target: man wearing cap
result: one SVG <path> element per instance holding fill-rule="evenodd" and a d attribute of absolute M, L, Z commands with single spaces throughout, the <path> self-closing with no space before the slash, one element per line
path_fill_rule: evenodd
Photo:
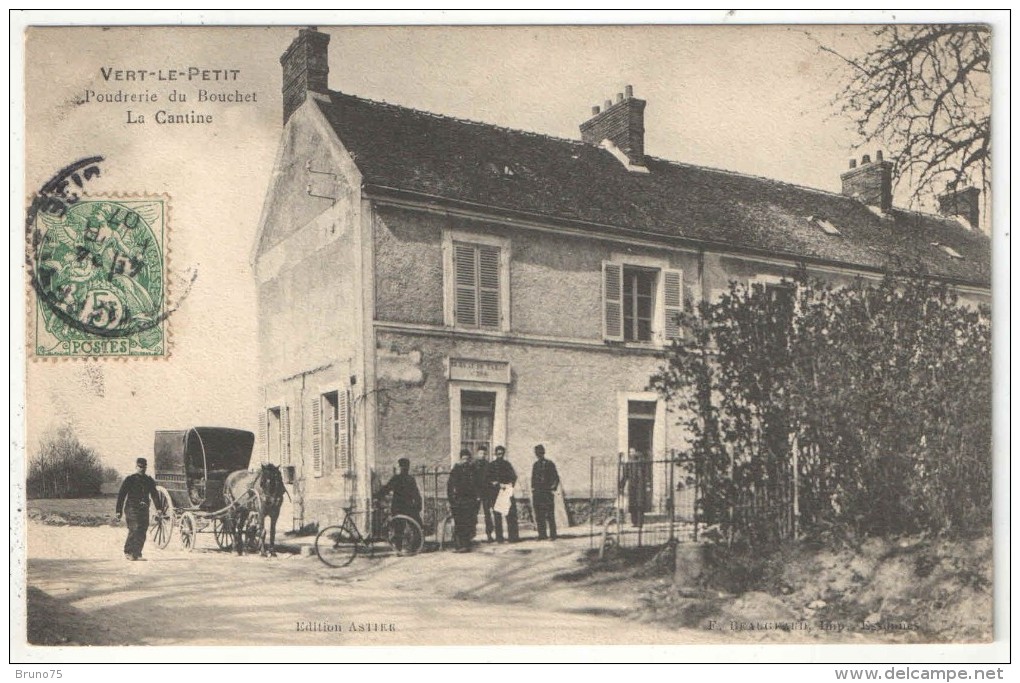
<path fill-rule="evenodd" d="M 421 524 L 421 517 L 422 499 L 414 477 L 409 474 L 410 462 L 408 458 L 400 458 L 398 461 L 399 473 L 392 476 L 388 483 L 381 488 L 376 494 L 376 499 L 381 499 L 387 495 L 392 494 L 390 508 L 391 516 L 402 515 L 410 517 Z M 394 544 L 398 555 L 402 555 L 403 529 L 404 524 L 403 520 L 397 520 L 397 527 L 395 531 Z"/>
<path fill-rule="evenodd" d="M 459 456 L 460 460 L 451 470 L 447 485 L 448 500 L 454 520 L 454 532 L 456 547 L 455 552 L 469 552 L 471 548 L 471 541 L 475 533 L 479 502 L 475 470 L 472 464 L 472 455 L 470 449 L 462 449 Z"/>
<path fill-rule="evenodd" d="M 517 475 L 512 465 L 505 459 L 506 449 L 502 446 L 497 446 L 494 451 L 495 459 L 488 465 L 488 473 L 491 485 L 497 492 L 504 487 L 513 487 L 517 481 Z M 509 510 L 506 515 L 508 541 L 515 544 L 519 539 L 518 521 L 515 498 L 511 496 Z M 504 543 L 503 524 L 503 515 L 493 509 L 494 525 L 497 543 Z"/>
<path fill-rule="evenodd" d="M 146 474 L 147 462 L 146 458 L 137 458 L 136 463 L 136 472 L 126 477 L 121 486 L 116 503 L 116 517 L 119 521 L 123 513 L 126 518 L 128 533 L 124 547 L 125 559 L 136 561 L 142 559 L 142 552 L 149 523 L 149 500 L 151 499 L 158 507 L 160 503 L 155 481 Z"/>
<path fill-rule="evenodd" d="M 531 481 L 533 506 L 539 541 L 545 539 L 556 540 L 557 536 L 554 501 L 554 494 L 560 483 L 558 473 L 555 465 L 552 461 L 545 458 L 545 447 L 540 444 L 533 447 L 536 460 L 533 465 Z"/>

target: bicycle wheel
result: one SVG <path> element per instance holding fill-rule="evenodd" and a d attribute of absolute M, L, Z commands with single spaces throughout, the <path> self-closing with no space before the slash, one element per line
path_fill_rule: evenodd
<path fill-rule="evenodd" d="M 403 515 L 395 515 L 389 519 L 387 526 L 387 540 L 393 549 L 409 554 L 417 554 L 421 549 L 424 542 L 424 536 L 420 524 L 411 517 Z"/>
<path fill-rule="evenodd" d="M 317 536 L 315 542 L 316 554 L 323 563 L 330 567 L 341 568 L 350 564 L 358 553 L 360 542 L 359 535 L 346 526 L 330 526 L 321 530 Z"/>

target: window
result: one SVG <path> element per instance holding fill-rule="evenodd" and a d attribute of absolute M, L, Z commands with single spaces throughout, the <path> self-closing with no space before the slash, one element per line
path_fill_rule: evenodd
<path fill-rule="evenodd" d="M 487 451 L 492 451 L 492 442 L 495 412 L 496 394 L 492 392 L 461 390 L 461 449 L 468 449 L 474 454 L 481 447 L 485 447 Z"/>
<path fill-rule="evenodd" d="M 458 326 L 497 329 L 501 327 L 500 284 L 500 259 L 499 248 L 486 245 L 477 245 L 454 241 L 454 252 L 456 283 L 455 306 L 455 318 Z"/>
<path fill-rule="evenodd" d="M 331 462 L 334 469 L 347 472 L 351 469 L 349 397 L 347 391 L 333 391 L 325 393 L 313 401 L 312 411 L 313 471 L 315 476 L 322 476 L 324 461 Z"/>
<path fill-rule="evenodd" d="M 444 235 L 445 264 L 444 269 L 444 283 L 446 294 L 446 323 L 451 326 L 471 329 L 499 331 L 508 329 L 509 307 L 509 241 L 504 238 L 466 233 L 449 230 Z"/>
<path fill-rule="evenodd" d="M 652 329 L 657 272 L 649 269 L 625 267 L 623 271 L 623 304 L 624 340 L 647 342 L 652 340 Z"/>
<path fill-rule="evenodd" d="M 603 331 L 605 340 L 644 343 L 663 342 L 683 336 L 678 316 L 683 312 L 683 287 L 682 272 L 648 264 L 634 265 L 626 263 L 605 261 L 603 265 Z"/>

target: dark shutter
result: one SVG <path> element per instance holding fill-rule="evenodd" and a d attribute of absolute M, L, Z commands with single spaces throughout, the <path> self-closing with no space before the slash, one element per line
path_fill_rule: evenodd
<path fill-rule="evenodd" d="M 683 287 L 682 272 L 675 270 L 663 270 L 663 295 L 665 320 L 664 325 L 664 335 L 667 340 L 677 339 L 683 337 L 683 331 L 678 319 L 683 311 Z"/>
<path fill-rule="evenodd" d="M 312 415 L 312 465 L 313 475 L 317 477 L 322 476 L 322 437 L 321 402 L 320 398 L 314 398 L 311 405 Z"/>
<path fill-rule="evenodd" d="M 489 328 L 500 328 L 501 317 L 500 294 L 500 251 L 498 247 L 484 246 L 477 247 L 478 254 L 479 292 L 479 326 Z"/>
<path fill-rule="evenodd" d="M 621 264 L 603 261 L 603 335 L 606 340 L 623 341 L 623 269 Z"/>
<path fill-rule="evenodd" d="M 337 396 L 338 405 L 337 403 L 338 433 L 339 431 L 337 448 L 338 466 L 342 471 L 346 472 L 351 469 L 350 424 L 350 403 L 348 391 L 344 390 L 338 392 Z"/>
<path fill-rule="evenodd" d="M 457 325 L 474 327 L 478 325 L 477 312 L 477 294 L 478 290 L 476 260 L 476 251 L 473 246 L 460 243 L 454 243 L 455 297 L 455 320 Z"/>

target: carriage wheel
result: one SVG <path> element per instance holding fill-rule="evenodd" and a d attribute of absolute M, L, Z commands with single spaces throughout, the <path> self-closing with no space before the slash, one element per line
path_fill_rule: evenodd
<path fill-rule="evenodd" d="M 159 549 L 165 549 L 169 543 L 171 538 L 174 524 L 174 513 L 170 496 L 164 487 L 156 486 L 158 503 L 152 510 L 150 521 L 150 534 L 151 540 Z"/>
<path fill-rule="evenodd" d="M 233 545 L 233 536 L 231 526 L 224 520 L 217 518 L 213 520 L 213 532 L 215 541 L 220 549 L 228 551 L 232 549 Z"/>
<path fill-rule="evenodd" d="M 443 520 L 438 529 L 439 542 L 439 546 L 441 550 L 454 546 L 454 537 L 455 527 L 453 515 L 448 515 Z"/>
<path fill-rule="evenodd" d="M 361 540 L 346 526 L 332 526 L 322 529 L 317 536 L 315 542 L 316 553 L 320 560 L 328 566 L 336 568 L 345 567 L 352 562 L 358 552 Z"/>
<path fill-rule="evenodd" d="M 190 551 L 194 550 L 197 540 L 198 526 L 197 521 L 193 513 L 189 512 L 185 512 L 180 519 L 179 533 L 182 547 L 185 551 Z"/>
<path fill-rule="evenodd" d="M 402 515 L 395 515 L 387 522 L 387 541 L 394 550 L 399 550 L 408 554 L 415 554 L 421 551 L 424 541 L 423 529 L 416 520 L 408 516 Z"/>

